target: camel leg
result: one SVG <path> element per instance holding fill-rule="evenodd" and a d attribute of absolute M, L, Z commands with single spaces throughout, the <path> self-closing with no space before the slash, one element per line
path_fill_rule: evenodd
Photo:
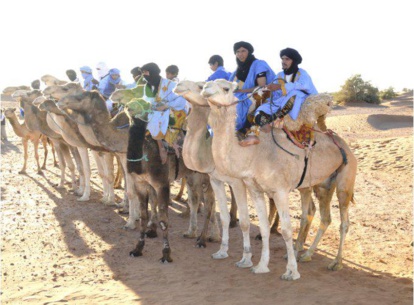
<path fill-rule="evenodd" d="M 205 207 L 205 220 L 204 229 L 208 235 L 208 240 L 211 242 L 219 242 L 221 239 L 220 230 L 216 213 L 215 195 L 210 182 L 210 177 L 208 177 L 207 183 L 203 184 L 203 199 Z M 209 227 L 210 229 L 210 234 L 207 233 Z"/>
<path fill-rule="evenodd" d="M 199 175 L 198 177 L 196 172 L 188 175 L 186 181 L 187 187 L 188 201 L 188 205 L 190 212 L 189 228 L 188 228 L 187 232 L 183 234 L 183 238 L 195 238 L 197 235 L 198 226 L 197 228 L 197 216 L 198 208 L 200 204 L 200 197 L 198 193 L 197 186 L 197 179 L 199 179 Z M 206 247 L 205 238 L 197 243 L 199 247 Z"/>
<path fill-rule="evenodd" d="M 140 213 L 140 235 L 138 243 L 134 250 L 130 251 L 130 256 L 134 257 L 143 256 L 142 252 L 144 248 L 145 244 L 145 234 L 147 226 L 148 220 L 148 193 L 146 189 L 145 185 L 137 183 L 136 185 L 134 182 L 134 187 L 136 191 L 138 197 Z"/>
<path fill-rule="evenodd" d="M 173 261 L 171 257 L 171 251 L 169 243 L 168 234 L 169 223 L 168 222 L 168 209 L 170 198 L 170 188 L 169 181 L 164 182 L 166 183 L 160 185 L 156 190 L 157 197 L 158 209 L 159 224 L 162 231 L 163 237 L 163 249 L 162 251 L 163 255 L 159 262 L 168 263 Z"/>
<path fill-rule="evenodd" d="M 303 251 L 303 247 L 309 232 L 316 210 L 316 208 L 312 198 L 312 188 L 306 188 L 298 190 L 300 191 L 302 207 L 302 213 L 301 217 L 300 228 L 297 239 L 295 245 L 295 252 L 296 258 L 300 251 Z"/>
<path fill-rule="evenodd" d="M 149 203 L 151 207 L 151 212 L 150 217 L 145 233 L 147 238 L 155 238 L 158 236 L 157 232 L 158 212 L 157 195 L 154 188 L 148 185 L 147 187 L 147 191 L 149 194 Z"/>
<path fill-rule="evenodd" d="M 121 203 L 118 205 L 119 209 L 118 208 L 119 213 L 127 214 L 129 209 L 128 188 L 128 186 L 126 178 L 127 173 L 126 162 L 127 162 L 126 158 L 126 154 L 122 153 L 118 153 L 117 155 L 118 165 L 121 171 L 121 174 L 125 181 L 124 188 L 124 197 Z"/>
<path fill-rule="evenodd" d="M 107 180 L 108 192 L 107 200 L 104 203 L 105 205 L 112 206 L 116 205 L 115 201 L 114 184 L 114 155 L 111 153 L 106 153 L 104 154 L 105 168 L 104 166 L 105 179 Z"/>
<path fill-rule="evenodd" d="M 22 142 L 24 151 L 24 162 L 23 167 L 19 172 L 19 174 L 26 174 L 26 170 L 28 154 L 28 140 L 24 138 L 22 138 Z"/>
<path fill-rule="evenodd" d="M 60 182 L 57 186 L 57 188 L 64 188 L 65 181 L 65 177 L 66 173 L 65 174 L 66 164 L 62 150 L 62 147 L 64 144 L 56 140 L 51 141 L 53 142 L 56 150 L 58 160 L 59 160 L 58 164 L 61 172 L 60 178 Z"/>
<path fill-rule="evenodd" d="M 39 160 L 38 147 L 39 149 L 39 138 L 38 138 L 33 141 L 34 149 L 34 154 L 37 166 L 37 173 L 41 175 L 42 173 L 43 175 L 41 168 Z"/>
<path fill-rule="evenodd" d="M 71 189 L 75 191 L 77 186 L 76 176 L 75 169 L 75 165 L 73 162 L 70 152 L 72 149 L 73 148 L 66 144 L 63 147 L 63 152 L 66 163 L 70 171 L 72 184 Z"/>
<path fill-rule="evenodd" d="M 134 183 L 133 177 L 131 173 L 126 172 L 125 179 L 125 183 L 127 191 L 127 195 L 129 203 L 129 213 L 127 223 L 122 227 L 125 229 L 130 229 L 132 230 L 136 228 L 135 222 L 139 219 L 140 219 L 140 205 L 137 192 L 136 187 Z"/>
<path fill-rule="evenodd" d="M 230 217 L 230 228 L 238 227 L 237 226 L 237 220 L 238 222 L 237 215 L 237 205 L 233 191 L 232 187 L 230 187 L 231 196 L 231 200 Z"/>
<path fill-rule="evenodd" d="M 88 201 L 90 197 L 90 191 L 91 193 L 90 184 L 90 177 L 91 173 L 89 157 L 87 148 L 84 148 L 78 147 L 79 154 L 81 159 L 83 171 L 84 180 L 84 184 L 83 193 L 81 197 L 76 200 L 79 201 Z"/>
<path fill-rule="evenodd" d="M 317 233 L 313 242 L 307 251 L 302 255 L 300 257 L 299 261 L 304 262 L 310 261 L 313 254 L 316 249 L 318 244 L 331 222 L 330 202 L 331 202 L 333 194 L 335 190 L 335 183 L 330 183 L 329 179 L 324 182 L 318 185 L 313 188 L 316 196 L 319 202 L 319 206 L 321 221 Z M 302 228 L 302 220 L 301 222 L 301 230 Z M 303 214 L 302 218 L 305 216 Z M 302 191 L 301 194 L 302 197 Z M 303 237 L 306 238 L 306 236 Z"/>
<path fill-rule="evenodd" d="M 185 187 L 186 183 L 186 179 L 184 176 L 181 180 L 181 186 L 179 192 L 174 198 L 174 200 L 179 201 L 182 197 Z"/>
<path fill-rule="evenodd" d="M 286 280 L 296 280 L 300 278 L 300 275 L 297 269 L 297 263 L 296 258 L 294 252 L 292 234 L 292 229 L 289 211 L 289 202 L 288 197 L 289 193 L 286 191 L 281 190 L 281 191 L 273 193 L 273 196 L 271 196 L 275 201 L 280 218 L 281 224 L 281 232 L 287 248 L 288 260 L 287 264 L 286 271 L 281 277 L 281 279 Z"/>
<path fill-rule="evenodd" d="M 79 174 L 79 188 L 76 180 L 75 179 L 76 183 L 74 191 L 75 195 L 81 196 L 83 194 L 85 186 L 85 180 L 82 161 L 78 148 L 73 146 L 69 146 L 69 148 L 75 161 L 76 168 Z"/>
<path fill-rule="evenodd" d="M 123 174 L 123 167 L 122 167 L 120 158 L 117 154 L 116 156 L 117 164 L 117 172 L 115 177 L 114 186 L 115 189 L 122 189 L 122 179 L 124 175 Z"/>
<path fill-rule="evenodd" d="M 338 188 L 337 192 L 337 196 L 339 201 L 340 215 L 341 219 L 340 232 L 340 242 L 338 252 L 336 257 L 333 262 L 328 265 L 328 269 L 333 271 L 337 271 L 343 269 L 342 260 L 342 254 L 346 236 L 348 232 L 349 228 L 349 215 L 348 210 L 350 201 L 353 195 L 352 193 L 345 190 L 341 190 Z"/>
<path fill-rule="evenodd" d="M 43 135 L 39 138 L 41 139 L 44 150 L 44 159 L 43 163 L 41 167 L 41 169 L 46 169 L 46 163 L 48 154 L 47 141 L 47 137 Z"/>
<path fill-rule="evenodd" d="M 270 197 L 268 203 L 269 209 L 269 213 L 268 218 L 269 224 L 273 224 L 270 229 L 270 233 L 276 233 L 277 235 L 281 235 L 277 230 L 279 222 L 279 216 L 277 212 L 276 205 L 273 199 L 271 198 Z M 255 240 L 262 240 L 262 237 L 260 233 L 256 235 Z M 276 218 L 275 216 L 276 214 Z"/>
<path fill-rule="evenodd" d="M 103 154 L 96 151 L 92 151 L 92 154 L 95 160 L 96 166 L 97 164 L 98 173 L 102 181 L 103 195 L 101 202 L 104 203 L 106 202 L 108 194 L 108 184 L 106 178 L 105 180 L 104 167 L 104 161 Z"/>
<path fill-rule="evenodd" d="M 229 229 L 230 217 L 227 206 L 227 201 L 224 182 L 216 179 L 211 176 L 210 180 L 213 190 L 219 204 L 220 216 L 222 227 L 222 238 L 220 248 L 218 252 L 212 254 L 212 259 L 223 259 L 228 257 L 229 237 Z"/>
<path fill-rule="evenodd" d="M 259 262 L 257 266 L 252 267 L 251 270 L 254 273 L 266 273 L 270 271 L 268 267 L 269 260 L 270 256 L 269 244 L 270 230 L 267 213 L 265 200 L 264 195 L 261 191 L 256 190 L 255 186 L 253 181 L 246 180 L 246 185 L 249 191 L 251 198 L 255 205 L 256 211 L 258 215 L 259 221 L 260 232 L 262 237 L 262 248 L 261 257 Z"/>
<path fill-rule="evenodd" d="M 54 167 L 58 167 L 59 165 L 56 159 L 56 152 L 55 143 L 52 141 L 50 141 L 50 144 L 52 148 L 52 153 L 54 161 Z"/>

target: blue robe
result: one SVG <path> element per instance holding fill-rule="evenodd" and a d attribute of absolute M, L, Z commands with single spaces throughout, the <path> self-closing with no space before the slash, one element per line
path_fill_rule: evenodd
<path fill-rule="evenodd" d="M 276 91 L 272 93 L 272 100 L 263 104 L 256 110 L 255 115 L 256 115 L 261 111 L 266 113 L 270 115 L 275 114 L 278 110 L 282 109 L 291 97 L 295 96 L 294 104 L 293 107 L 288 114 L 290 115 L 293 120 L 296 120 L 299 114 L 301 106 L 305 99 L 310 95 L 319 94 L 313 83 L 311 78 L 307 72 L 300 68 L 295 78 L 294 82 L 285 83 L 284 85 L 282 82 L 282 89 Z M 277 78 L 286 79 L 285 75 L 286 74 L 282 71 L 277 74 Z M 273 83 L 278 83 L 276 79 Z"/>
<path fill-rule="evenodd" d="M 243 85 L 240 89 L 247 89 L 256 87 L 255 82 L 257 75 L 263 72 L 266 72 L 266 84 L 270 83 L 274 80 L 275 74 L 268 64 L 265 61 L 256 59 L 252 64 L 249 71 L 248 75 Z M 246 124 L 247 120 L 248 110 L 252 103 L 250 99 L 246 99 L 248 94 L 246 93 L 237 92 L 235 95 L 239 100 L 245 99 L 246 100 L 237 104 L 237 108 L 236 129 L 239 130 L 244 128 Z M 236 74 L 237 69 L 231 75 L 229 81 L 234 81 Z M 236 81 L 239 82 L 239 80 Z"/>
<path fill-rule="evenodd" d="M 209 76 L 207 80 L 208 81 L 213 81 L 217 79 L 222 79 L 229 80 L 231 73 L 226 71 L 223 66 L 219 66 L 216 71 Z"/>

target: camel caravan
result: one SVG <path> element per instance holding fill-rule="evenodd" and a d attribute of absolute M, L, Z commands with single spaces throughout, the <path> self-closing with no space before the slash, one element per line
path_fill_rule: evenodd
<path fill-rule="evenodd" d="M 228 258 L 229 240 L 229 229 L 239 225 L 243 236 L 243 247 L 240 260 L 235 265 L 240 268 L 250 268 L 253 273 L 267 273 L 270 258 L 269 241 L 271 232 L 276 232 L 280 221 L 281 233 L 286 245 L 287 259 L 286 272 L 280 277 L 284 280 L 296 280 L 300 278 L 297 262 L 309 262 L 331 221 L 330 204 L 335 191 L 338 198 L 341 222 L 338 253 L 327 269 L 339 271 L 342 267 L 342 254 L 349 225 L 348 207 L 354 200 L 354 186 L 357 168 L 356 159 L 346 142 L 334 132 L 318 125 L 318 119 L 327 115 L 332 105 L 332 97 L 327 94 L 307 94 L 300 104 L 297 117 L 288 112 L 259 127 L 254 139 L 247 144 L 241 136 L 236 125 L 239 104 L 249 101 L 248 115 L 254 113 L 264 102 L 272 99 L 272 93 L 264 86 L 257 86 L 242 99 L 236 93 L 240 88 L 238 83 L 221 78 L 209 81 L 195 82 L 187 80 L 176 83 L 160 78 L 158 93 L 150 90 L 155 74 L 151 64 L 136 80 L 136 86 L 132 88 L 115 89 L 108 98 L 98 90 L 87 90 L 77 81 L 65 82 L 47 74 L 40 79 L 46 86 L 43 90 L 23 86 L 4 88 L 3 94 L 12 96 L 24 113 L 24 122 L 20 123 L 14 107 L 2 110 L 17 136 L 22 138 L 24 150 L 24 164 L 20 174 L 26 174 L 28 141 L 33 142 L 38 175 L 45 169 L 49 145 L 55 157 L 54 165 L 59 167 L 61 175 L 56 187 L 64 188 L 66 181 L 66 167 L 69 167 L 71 187 L 80 204 L 87 204 L 92 192 L 90 155 L 94 158 L 102 185 L 102 204 L 110 206 L 117 206 L 120 212 L 129 214 L 124 229 L 135 230 L 137 221 L 139 233 L 137 244 L 128 253 L 134 257 L 142 256 L 147 238 L 156 238 L 161 230 L 163 242 L 161 262 L 168 263 L 173 261 L 173 252 L 169 240 L 169 208 L 171 199 L 170 184 L 177 180 L 186 185 L 188 196 L 188 210 L 182 214 L 189 216 L 189 227 L 182 237 L 196 239 L 196 247 L 204 248 L 210 240 L 221 244 L 211 256 L 215 260 Z M 255 206 L 258 217 L 262 244 L 261 258 L 257 265 L 253 266 L 248 203 L 248 195 Z M 300 192 L 302 209 L 299 233 L 294 244 L 289 209 L 289 193 L 296 189 Z M 304 246 L 316 210 L 312 192 L 318 201 L 321 220 L 317 234 L 311 246 L 305 251 Z M 204 225 L 199 235 L 196 215 L 202 201 L 204 205 Z M 114 189 L 121 185 L 120 181 L 124 181 L 124 197 L 121 203 L 115 201 Z M 44 165 L 40 166 L 38 152 L 39 141 L 44 145 Z M 226 196 L 226 185 L 231 191 L 231 202 Z M 116 111 L 111 113 L 107 100 Z"/>

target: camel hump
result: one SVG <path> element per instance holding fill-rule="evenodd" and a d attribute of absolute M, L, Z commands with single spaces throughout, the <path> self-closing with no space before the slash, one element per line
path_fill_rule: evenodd
<path fill-rule="evenodd" d="M 301 109 L 297 119 L 293 120 L 289 115 L 286 115 L 284 119 L 284 123 L 287 129 L 293 131 L 298 131 L 304 124 L 308 125 L 313 126 L 314 124 L 320 116 L 323 116 L 329 113 L 333 105 L 333 99 L 332 95 L 326 93 L 317 94 L 308 96 L 301 106 Z"/>

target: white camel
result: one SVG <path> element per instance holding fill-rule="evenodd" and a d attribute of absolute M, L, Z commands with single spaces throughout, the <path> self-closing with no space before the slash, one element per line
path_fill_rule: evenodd
<path fill-rule="evenodd" d="M 298 181 L 302 182 L 300 188 L 322 185 L 321 189 L 325 189 L 328 184 L 332 187 L 326 192 L 318 196 L 329 196 L 329 191 L 333 186 L 332 180 L 336 181 L 337 192 L 341 213 L 341 239 L 337 256 L 329 266 L 333 271 L 342 268 L 342 252 L 346 234 L 349 228 L 348 207 L 354 193 L 353 189 L 355 180 L 357 164 L 356 159 L 347 145 L 342 139 L 334 135 L 333 138 L 321 133 L 315 133 L 316 144 L 308 155 L 310 166 L 301 180 L 304 169 L 304 162 L 307 152 L 296 146 L 288 139 L 283 131 L 279 129 L 274 129 L 272 134 L 261 133 L 260 144 L 247 147 L 240 147 L 235 134 L 236 102 L 233 91 L 237 88 L 237 84 L 222 80 L 205 83 L 202 94 L 209 102 L 211 110 L 209 123 L 212 127 L 214 134 L 212 149 L 215 166 L 220 171 L 231 177 L 242 179 L 246 186 L 256 207 L 258 213 L 263 244 L 261 258 L 257 266 L 253 267 L 252 272 L 261 273 L 269 272 L 268 264 L 269 260 L 269 227 L 264 198 L 264 192 L 275 201 L 281 222 L 282 234 L 286 244 L 288 260 L 286 272 L 282 276 L 283 280 L 295 280 L 300 278 L 293 247 L 288 198 L 289 192 L 298 187 Z M 317 236 L 311 247 L 305 255 L 311 255 L 325 229 L 321 223 Z M 340 152 L 339 147 L 346 153 L 347 161 Z M 274 140 L 279 144 L 276 146 Z"/>

